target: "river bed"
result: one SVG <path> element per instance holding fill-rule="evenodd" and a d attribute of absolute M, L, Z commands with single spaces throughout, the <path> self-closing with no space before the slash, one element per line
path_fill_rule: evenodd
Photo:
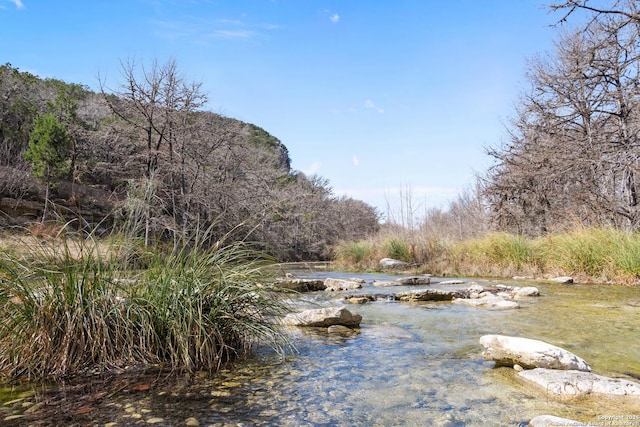
<path fill-rule="evenodd" d="M 347 308 L 363 316 L 360 333 L 349 337 L 330 335 L 323 331 L 291 328 L 290 334 L 297 351 L 282 358 L 263 349 L 255 358 L 213 378 L 202 376 L 153 383 L 152 378 L 142 378 L 103 394 L 98 386 L 84 394 L 98 396 L 68 415 L 68 425 L 113 425 L 121 426 L 151 424 L 166 426 L 198 425 L 203 426 L 428 426 L 524 426 L 536 415 L 550 414 L 595 424 L 607 416 L 640 416 L 640 402 L 623 404 L 603 399 L 559 402 L 517 380 L 511 368 L 494 368 L 493 363 L 482 359 L 479 338 L 486 334 L 504 334 L 539 339 L 569 350 L 587 361 L 595 373 L 611 376 L 640 377 L 640 308 L 635 303 L 640 297 L 640 288 L 605 285 L 565 285 L 520 281 L 497 281 L 492 283 L 539 287 L 542 296 L 517 300 L 522 308 L 513 310 L 491 310 L 443 302 L 411 303 L 392 301 L 379 301 L 361 305 L 346 304 Z M 368 282 L 358 293 L 396 293 L 418 287 L 377 288 L 370 285 L 373 280 L 393 280 L 399 276 L 298 271 L 296 276 L 311 278 L 338 277 L 360 277 Z M 341 293 L 316 292 L 297 296 L 293 302 L 301 309 L 343 304 Z M 38 396 L 5 389 L 0 395 L 4 417 L 20 413 L 17 406 L 37 404 Z M 439 285 L 440 278 L 433 278 L 431 288 L 453 289 L 469 286 L 471 279 L 460 285 Z M 11 420 L 16 425 L 27 422 L 27 418 L 17 417 Z M 34 425 L 47 425 L 47 420 L 39 419 Z"/>

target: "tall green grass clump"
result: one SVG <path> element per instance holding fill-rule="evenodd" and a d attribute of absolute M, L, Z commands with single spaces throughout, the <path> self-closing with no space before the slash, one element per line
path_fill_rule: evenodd
<path fill-rule="evenodd" d="M 333 261 L 339 265 L 346 268 L 362 268 L 373 263 L 374 248 L 372 242 L 368 241 L 357 241 L 355 242 L 341 242 L 333 250 L 334 254 Z"/>
<path fill-rule="evenodd" d="M 148 329 L 154 332 L 148 339 L 154 343 L 151 347 L 156 358 L 176 367 L 216 370 L 226 362 L 247 355 L 255 344 L 266 343 L 275 349 L 281 351 L 287 340 L 278 328 L 278 318 L 286 312 L 286 308 L 274 294 L 257 285 L 265 279 L 267 263 L 252 250 L 241 243 L 235 243 L 228 246 L 215 246 L 209 250 L 197 236 L 182 245 L 174 248 L 168 256 L 157 256 L 150 267 L 143 273 L 141 280 L 142 286 L 136 287 L 132 297 L 150 313 Z"/>
<path fill-rule="evenodd" d="M 405 240 L 400 238 L 394 237 L 390 237 L 383 242 L 382 248 L 383 252 L 386 257 L 406 262 L 409 262 L 413 261 L 412 257 L 411 248 L 411 244 Z"/>
<path fill-rule="evenodd" d="M 491 233 L 483 237 L 464 241 L 456 244 L 453 249 L 454 255 L 461 269 L 468 270 L 473 266 L 480 269 L 494 274 L 499 271 L 521 271 L 525 269 L 538 269 L 540 261 L 530 242 L 526 237 L 504 233 Z"/>
<path fill-rule="evenodd" d="M 217 370 L 226 362 L 247 354 L 255 344 L 266 342 L 277 350 L 283 350 L 288 342 L 278 327 L 278 316 L 286 310 L 278 299 L 256 283 L 264 279 L 265 260 L 241 244 L 224 245 L 207 241 L 205 236 L 186 238 L 170 251 L 150 247 L 148 257 L 149 267 L 144 270 L 129 271 L 127 258 L 119 255 L 117 248 L 104 248 L 92 237 L 63 235 L 61 243 L 54 251 L 36 239 L 26 239 L 27 253 L 0 252 L 0 374 L 11 377 L 27 377 L 33 379 L 58 378 L 72 374 L 120 366 L 159 365 L 169 369 L 196 369 Z"/>
<path fill-rule="evenodd" d="M 580 228 L 570 232 L 541 239 L 541 249 L 549 266 L 574 274 L 583 274 L 597 279 L 608 280 L 613 279 L 621 280 L 640 277 L 640 236 L 617 229 L 604 227 L 602 228 Z"/>

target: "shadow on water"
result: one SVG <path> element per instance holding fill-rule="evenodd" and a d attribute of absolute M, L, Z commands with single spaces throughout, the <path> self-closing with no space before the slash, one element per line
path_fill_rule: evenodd
<path fill-rule="evenodd" d="M 519 300 L 519 310 L 495 311 L 443 302 L 429 303 L 406 303 L 383 301 L 347 307 L 363 316 L 360 332 L 349 336 L 334 335 L 318 329 L 290 329 L 290 336 L 298 351 L 282 360 L 263 349 L 254 358 L 211 377 L 204 375 L 167 377 L 156 372 L 136 372 L 95 379 L 88 383 L 71 382 L 58 389 L 21 395 L 17 388 L 13 394 L 0 394 L 0 417 L 23 416 L 11 419 L 12 425 L 103 425 L 114 422 L 119 426 L 153 423 L 157 425 L 245 426 L 426 425 L 442 426 L 525 425 L 536 415 L 548 414 L 590 422 L 602 415 L 640 414 L 640 404 L 623 404 L 605 400 L 556 401 L 518 381 L 513 369 L 493 368 L 493 363 L 482 360 L 479 339 L 484 334 L 514 335 L 543 340 L 570 350 L 589 362 L 596 373 L 615 376 L 640 374 L 640 345 L 637 332 L 640 321 L 640 308 L 627 303 L 637 298 L 638 289 L 606 286 L 568 286 L 533 284 L 541 289 L 542 297 Z M 296 303 L 300 308 L 342 304 L 340 293 L 318 292 L 299 296 Z M 362 277 L 369 281 L 363 291 L 381 292 L 369 283 L 394 277 Z M 383 292 L 398 292 L 409 288 L 399 287 Z M 352 277 L 348 275 L 335 273 L 336 277 Z M 323 278 L 334 273 L 319 273 Z"/>

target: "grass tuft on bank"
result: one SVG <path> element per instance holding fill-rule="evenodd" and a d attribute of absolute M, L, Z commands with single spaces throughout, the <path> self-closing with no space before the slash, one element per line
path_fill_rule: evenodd
<path fill-rule="evenodd" d="M 283 352 L 288 343 L 276 320 L 287 310 L 280 300 L 258 284 L 267 278 L 269 262 L 242 243 L 208 242 L 206 233 L 188 238 L 169 248 L 157 247 L 146 248 L 129 240 L 115 239 L 100 241 L 91 236 L 63 232 L 55 245 L 34 236 L 23 237 L 20 250 L 0 250 L 0 374 L 14 378 L 45 379 L 126 366 L 158 366 L 168 369 L 206 370 L 215 371 L 228 362 L 247 355 L 255 345 L 263 343 Z M 131 268 L 139 265 L 142 257 L 146 268 Z"/>

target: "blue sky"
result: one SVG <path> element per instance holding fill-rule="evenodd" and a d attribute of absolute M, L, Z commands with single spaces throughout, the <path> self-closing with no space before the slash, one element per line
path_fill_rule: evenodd
<path fill-rule="evenodd" d="M 345 194 L 376 206 L 383 212 L 400 204 L 400 194 L 409 194 L 416 210 L 443 206 L 473 182 L 475 173 L 483 173 L 492 162 L 483 149 L 505 138 L 504 126 L 525 83 L 526 58 L 551 49 L 557 29 L 550 27 L 559 17 L 549 13 L 542 1 L 528 0 L 131 0 L 0 0 L 0 61 L 43 77 L 52 77 L 98 89 L 98 75 L 106 77 L 108 85 L 116 87 L 120 81 L 120 61 L 134 56 L 143 61 L 174 59 L 188 79 L 201 82 L 209 97 L 209 110 L 259 125 L 287 145 L 294 169 L 328 178 L 336 194 Z"/>

